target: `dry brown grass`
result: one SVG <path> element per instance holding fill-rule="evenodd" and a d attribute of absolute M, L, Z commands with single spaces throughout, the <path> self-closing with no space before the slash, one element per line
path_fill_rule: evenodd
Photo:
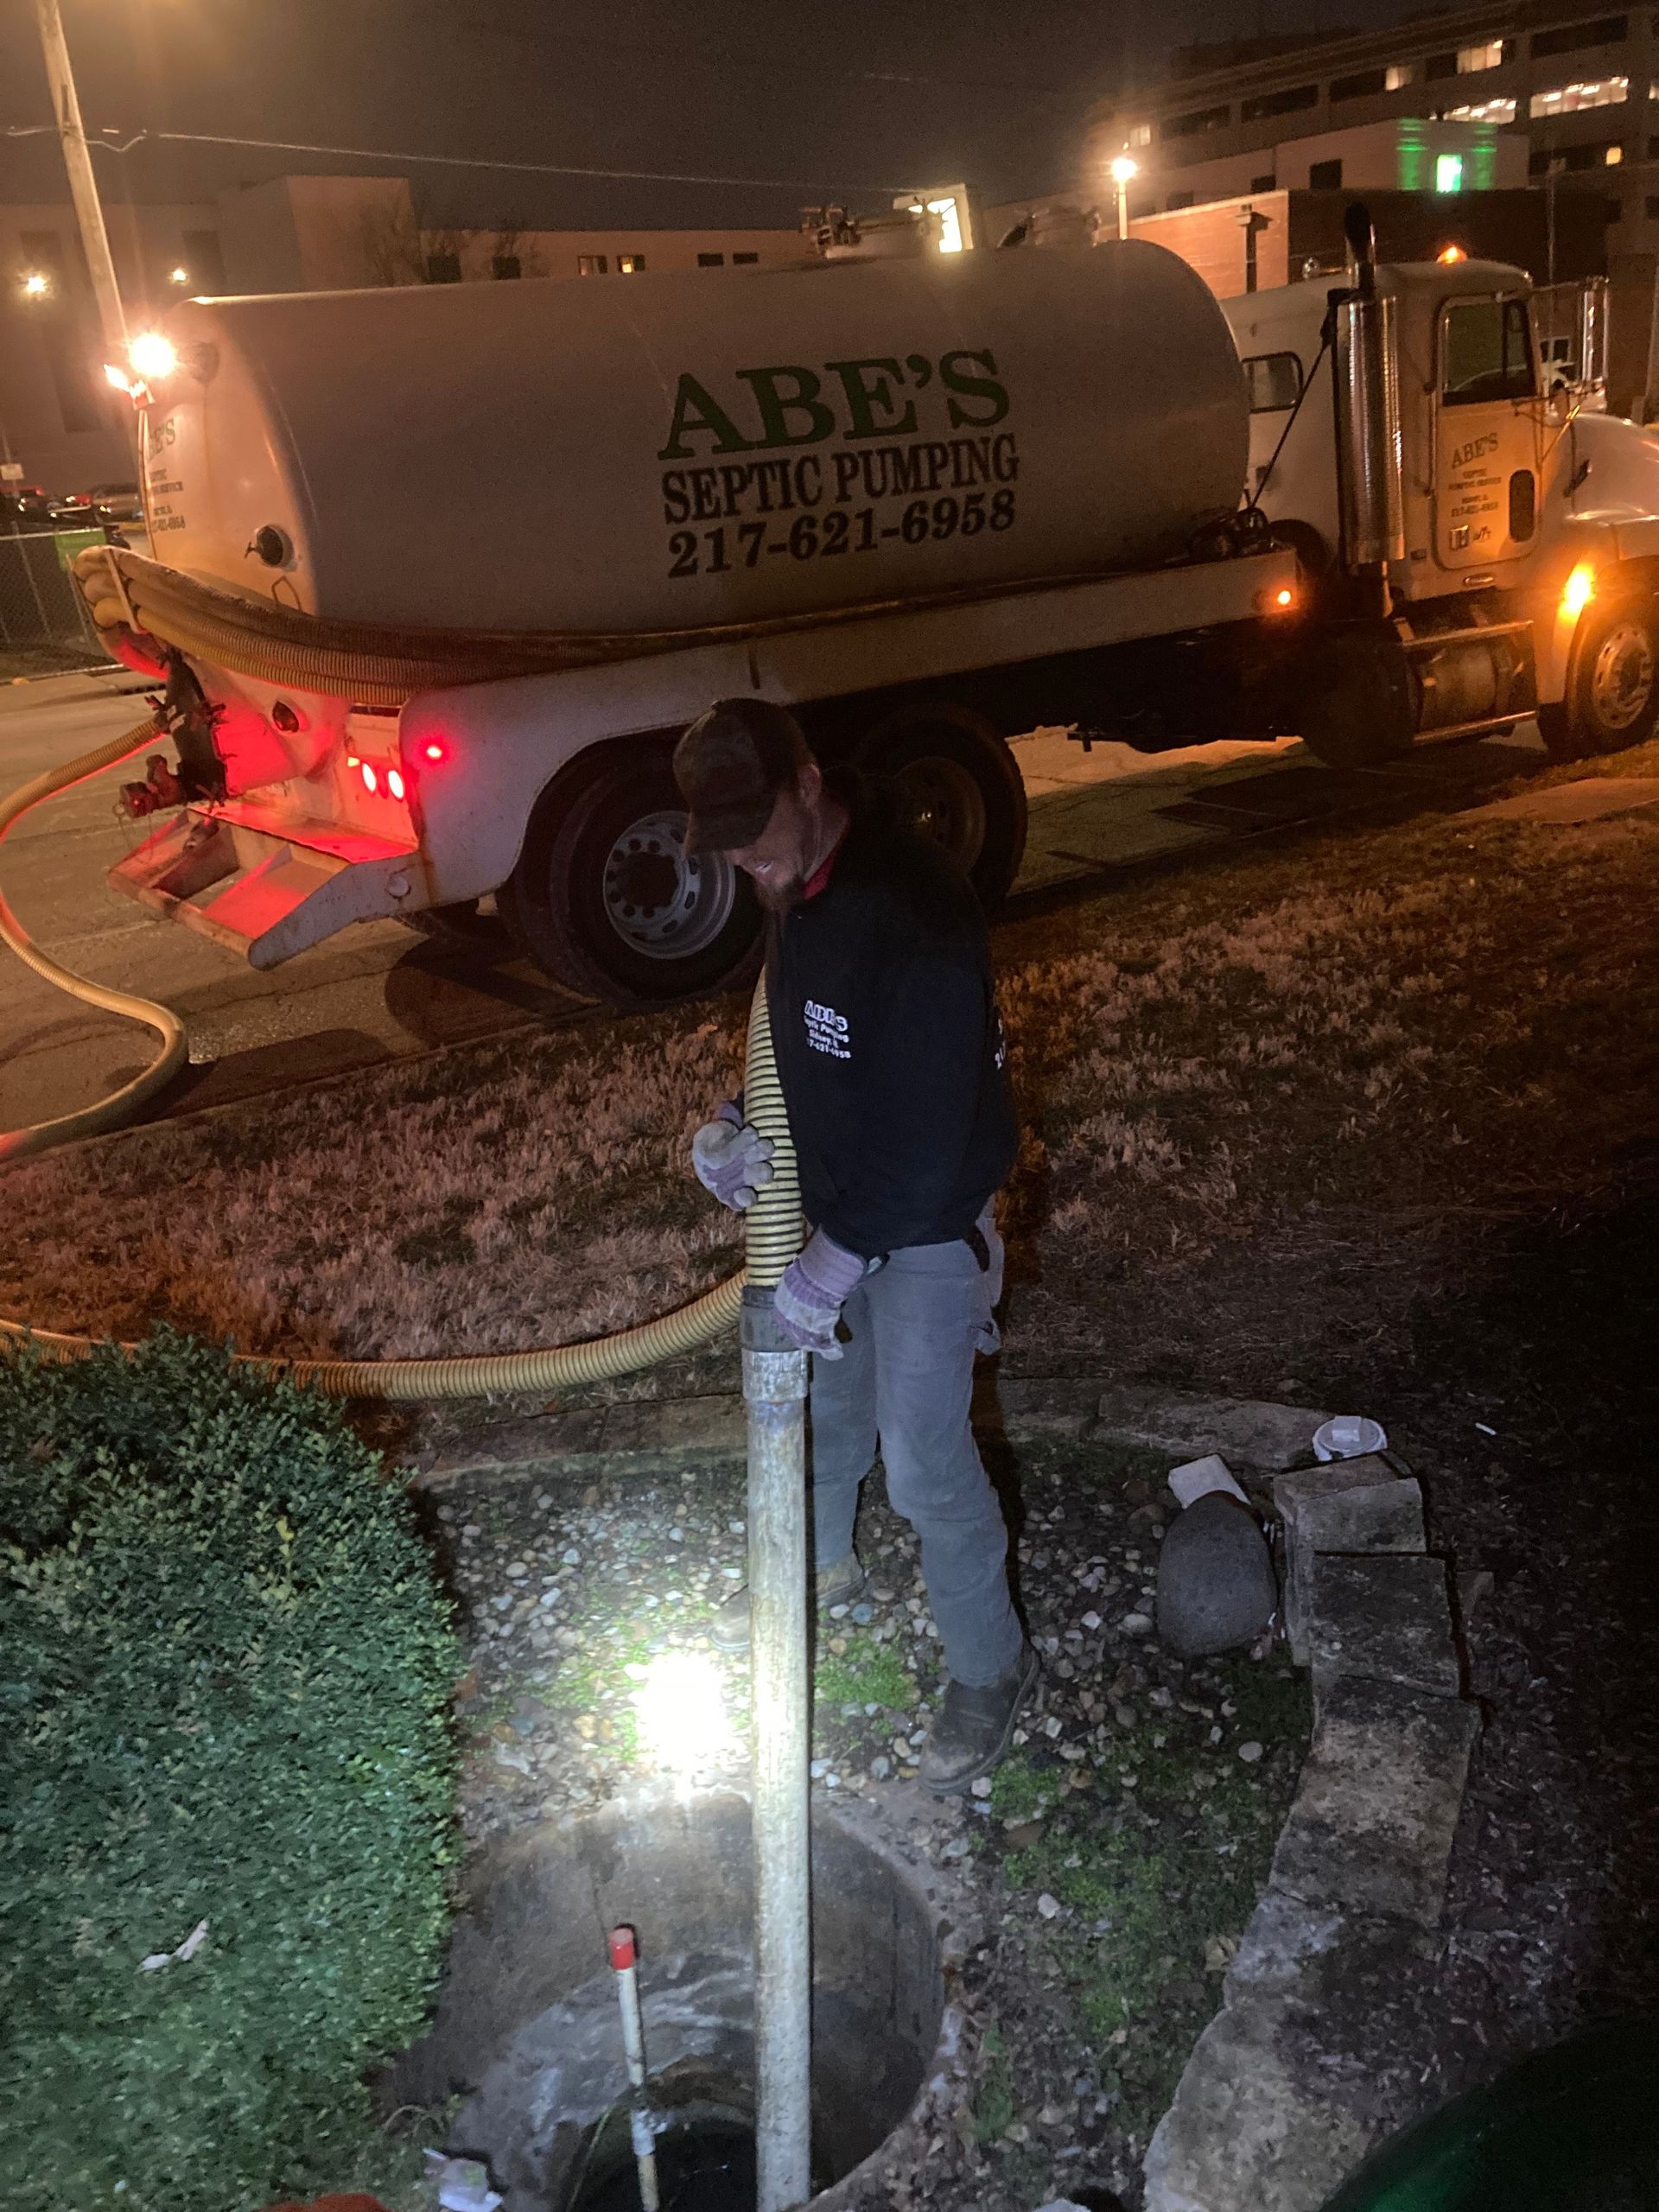
<path fill-rule="evenodd" d="M 1027 1134 L 1008 1210 L 1015 1250 L 1013 1351 L 1029 1359 L 1089 1341 L 1103 1282 L 1180 1274 L 1236 1240 L 1362 1217 L 1376 1229 L 1590 1185 L 1645 1118 L 1655 1088 L 1653 928 L 1659 820 L 1638 814 L 1574 830 L 1452 819 L 1220 858 L 1131 893 L 1096 898 L 999 932 L 1003 1001 Z M 0 1309 L 52 1326 L 131 1335 L 157 1318 L 252 1349 L 373 1355 L 505 1348 L 595 1335 L 680 1301 L 727 1271 L 739 1256 L 731 1219 L 704 1199 L 684 1160 L 689 1131 L 734 1084 L 740 1008 L 728 1006 L 463 1049 L 184 1123 L 161 1126 L 18 1166 L 5 1175 Z"/>

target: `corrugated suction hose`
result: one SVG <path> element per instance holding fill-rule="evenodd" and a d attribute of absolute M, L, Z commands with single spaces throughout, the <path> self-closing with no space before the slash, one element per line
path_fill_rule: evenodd
<path fill-rule="evenodd" d="M 800 1243 L 801 1225 L 796 1164 L 772 1048 L 764 975 L 758 981 L 749 1014 L 745 1100 L 749 1119 L 773 1143 L 773 1174 L 745 1217 L 748 1267 L 679 1310 L 639 1326 L 588 1342 L 522 1352 L 402 1360 L 326 1361 L 237 1355 L 238 1363 L 276 1372 L 336 1396 L 404 1402 L 467 1399 L 586 1384 L 658 1364 L 710 1343 L 736 1322 L 746 1280 L 766 1287 L 776 1284 Z M 0 1136 L 0 1160 L 21 1157 L 118 1126 L 174 1076 L 188 1054 L 183 1023 L 168 1007 L 82 978 L 41 950 L 0 895 L 0 938 L 37 973 L 79 1000 L 147 1024 L 161 1034 L 163 1048 L 154 1063 L 113 1096 L 76 1113 Z M 133 754 L 156 735 L 161 726 L 151 717 L 119 738 L 31 781 L 0 804 L 0 839 L 34 805 Z M 84 1357 L 95 1348 L 95 1339 L 0 1319 L 0 1335 L 30 1342 L 51 1358 Z"/>

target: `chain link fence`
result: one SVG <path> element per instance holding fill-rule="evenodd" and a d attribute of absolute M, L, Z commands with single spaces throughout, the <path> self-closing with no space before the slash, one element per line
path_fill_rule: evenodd
<path fill-rule="evenodd" d="M 85 545 L 105 543 L 103 530 L 0 535 L 0 679 L 110 666 L 110 657 L 99 642 L 87 609 L 67 570 L 67 563 Z"/>

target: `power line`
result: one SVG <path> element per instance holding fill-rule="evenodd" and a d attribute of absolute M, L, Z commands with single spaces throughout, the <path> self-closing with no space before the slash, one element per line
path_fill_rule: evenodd
<path fill-rule="evenodd" d="M 156 130 L 138 132 L 118 144 L 108 137 L 89 137 L 89 144 L 123 153 L 145 141 L 201 144 L 395 162 L 493 169 L 517 173 L 616 181 L 647 181 L 824 194 L 823 180 L 766 179 L 532 162 L 259 139 L 226 135 Z M 54 129 L 53 125 L 13 126 L 7 127 L 8 137 L 41 135 Z M 895 192 L 910 188 L 887 184 L 836 188 L 873 192 Z"/>

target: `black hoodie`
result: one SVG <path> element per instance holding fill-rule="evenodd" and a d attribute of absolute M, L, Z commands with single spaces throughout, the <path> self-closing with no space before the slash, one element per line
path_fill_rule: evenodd
<path fill-rule="evenodd" d="M 823 886 L 772 924 L 768 944 L 768 1000 L 774 1049 L 798 1159 L 805 1217 L 847 1249 L 868 1259 L 908 1246 L 946 1243 L 965 1236 L 1013 1166 L 1018 1143 L 982 915 L 969 885 L 945 855 L 896 823 L 880 805 L 860 804 Z"/>

